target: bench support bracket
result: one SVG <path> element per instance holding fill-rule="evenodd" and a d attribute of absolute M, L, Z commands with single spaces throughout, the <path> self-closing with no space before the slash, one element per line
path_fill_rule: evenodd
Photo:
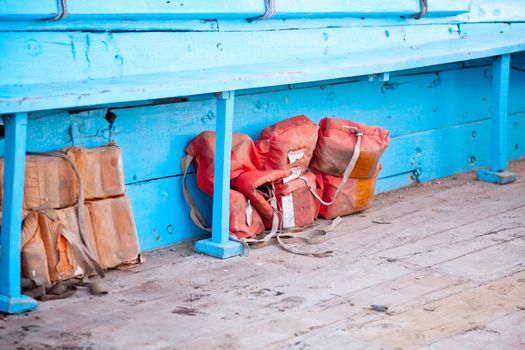
<path fill-rule="evenodd" d="M 489 170 L 478 170 L 476 174 L 479 180 L 499 184 L 508 184 L 516 181 L 516 177 L 513 173 L 506 171 L 507 163 L 507 132 L 508 122 L 507 118 L 508 98 L 510 70 L 510 53 L 496 57 L 493 66 L 492 99 L 492 118 L 491 141 L 491 164 Z"/>
<path fill-rule="evenodd" d="M 217 106 L 216 149 L 216 159 L 214 173 L 213 217 L 212 220 L 212 235 L 211 239 L 200 240 L 195 243 L 195 251 L 201 253 L 224 259 L 242 254 L 243 248 L 240 243 L 229 239 L 229 200 L 232 137 L 234 106 L 234 91 L 231 92 L 223 92 L 218 95 Z"/>
<path fill-rule="evenodd" d="M 19 313 L 35 309 L 38 304 L 35 300 L 21 294 L 20 264 L 22 215 L 25 169 L 26 135 L 28 117 L 27 112 L 2 116 L 5 129 L 4 191 L 2 205 L 2 222 L 0 234 L 0 311 L 6 313 Z"/>

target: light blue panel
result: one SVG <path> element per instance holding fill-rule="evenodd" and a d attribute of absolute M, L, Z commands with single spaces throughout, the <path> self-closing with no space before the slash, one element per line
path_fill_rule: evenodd
<path fill-rule="evenodd" d="M 406 172 L 408 173 L 403 173 L 388 177 L 383 177 L 379 178 L 376 185 L 376 189 L 375 193 L 377 194 L 383 192 L 385 192 L 403 187 L 413 185 L 414 181 L 412 177 L 413 172 Z"/>
<path fill-rule="evenodd" d="M 510 73 L 509 102 L 508 113 L 509 113 L 508 132 L 508 159 L 517 159 L 525 155 L 525 74 L 525 70 L 512 69 Z M 525 54 L 521 57 L 525 60 Z M 514 64 L 513 60 L 510 64 Z"/>
<path fill-rule="evenodd" d="M 127 185 L 127 192 L 131 200 L 139 237 L 140 246 L 142 250 L 149 250 L 167 246 L 199 237 L 203 237 L 209 234 L 199 229 L 191 220 L 188 207 L 184 200 L 182 189 L 182 176 L 178 176 Z M 187 178 L 190 191 L 206 221 L 211 223 L 211 198 L 204 194 L 197 188 L 194 174 L 189 174 Z"/>
<path fill-rule="evenodd" d="M 111 20 L 99 20 L 95 21 L 91 20 L 59 21 L 0 21 L 0 32 L 24 31 L 28 32 L 43 31 L 86 31 L 92 32 L 125 31 L 129 32 L 142 31 L 218 31 L 218 24 L 216 20 L 170 20 L 166 19 L 162 20 L 134 20 L 124 19 L 119 21 Z"/>
<path fill-rule="evenodd" d="M 345 57 L 288 61 L 276 64 L 246 65 L 231 67 L 222 67 L 205 70 L 136 76 L 132 76 L 116 79 L 98 79 L 89 81 L 49 84 L 37 84 L 26 86 L 0 86 L 0 112 L 55 109 L 59 108 L 89 106 L 111 103 L 154 99 L 214 92 L 224 90 L 235 90 L 334 79 L 413 68 L 428 65 L 434 65 L 509 53 L 522 50 L 525 43 L 525 31 L 512 31 L 506 33 L 444 41 L 417 46 L 401 47 L 365 53 L 361 52 Z"/>
<path fill-rule="evenodd" d="M 21 276 L 20 263 L 22 216 L 24 186 L 26 133 L 28 118 L 27 113 L 12 115 L 3 115 L 3 123 L 5 127 L 6 147 L 7 151 L 4 164 L 3 182 L 2 219 L 0 230 L 0 312 L 9 313 L 18 313 L 35 309 L 37 305 L 36 301 L 21 294 L 20 280 Z"/>
<path fill-rule="evenodd" d="M 70 122 L 69 113 L 65 112 L 42 112 L 38 113 L 35 113 L 29 116 L 28 126 L 27 149 L 28 152 L 45 152 L 52 151 L 63 148 L 63 147 L 72 146 L 72 142 L 70 132 Z M 0 157 L 3 157 L 5 153 L 5 140 L 0 137 Z"/>
<path fill-rule="evenodd" d="M 336 117 L 385 127 L 395 136 L 464 123 L 490 117 L 490 76 L 484 75 L 484 68 L 474 68 L 436 73 L 394 77 L 388 82 L 359 82 L 343 84 L 327 84 L 314 87 L 240 96 L 237 102 L 239 109 L 235 130 L 246 132 L 255 138 L 265 126 L 297 114 L 305 114 L 316 122 L 325 117 Z M 247 114 L 251 118 L 243 118 Z"/>
<path fill-rule="evenodd" d="M 154 106 L 117 109 L 112 110 L 117 116 L 110 134 L 109 125 L 104 118 L 107 110 L 97 110 L 72 114 L 72 130 L 75 130 L 74 137 L 75 146 L 94 147 L 106 144 L 112 139 L 122 148 L 125 171 L 125 183 L 130 183 L 181 174 L 180 160 L 185 154 L 185 149 L 191 140 L 199 133 L 204 130 L 215 129 L 215 100 L 205 100 Z"/>
<path fill-rule="evenodd" d="M 421 31 L 419 27 L 337 28 L 320 28 L 299 30 L 239 32 L 197 32 L 191 31 L 169 32 L 101 33 L 77 32 L 10 32 L 0 33 L 0 44 L 3 54 L 0 58 L 0 74 L 3 78 L 2 84 L 32 83 L 119 77 L 126 75 L 181 71 L 230 65 L 259 63 L 320 57 L 336 57 L 359 51 L 420 44 L 457 38 L 457 27 L 448 25 L 432 25 Z M 290 42 L 300 42 L 301 45 L 289 45 Z"/>

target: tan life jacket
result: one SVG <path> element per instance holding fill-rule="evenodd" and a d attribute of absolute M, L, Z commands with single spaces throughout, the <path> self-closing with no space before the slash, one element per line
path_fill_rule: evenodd
<path fill-rule="evenodd" d="M 22 228 L 21 239 L 21 277 L 34 281 L 46 288 L 52 284 L 49 273 L 45 247 L 38 221 L 38 213 L 34 212 L 30 212 L 25 217 Z"/>
<path fill-rule="evenodd" d="M 39 208 L 64 208 L 75 204 L 77 200 L 77 178 L 74 171 L 65 159 L 57 157 L 51 157 L 35 155 L 28 155 L 26 159 L 23 208 L 29 210 Z M 0 207 L 3 199 L 3 187 L 4 159 L 0 157 Z"/>
<path fill-rule="evenodd" d="M 91 201 L 86 201 L 85 206 L 87 207 L 92 227 L 95 247 L 98 255 L 98 259 L 102 268 L 107 269 L 116 267 L 122 265 L 132 265 L 140 262 L 141 258 L 139 244 L 137 237 L 136 227 L 129 198 L 125 195 L 116 197 Z"/>
<path fill-rule="evenodd" d="M 85 200 L 91 200 L 112 197 L 125 194 L 125 186 L 122 153 L 121 149 L 113 142 L 105 146 L 88 149 L 81 147 L 69 147 L 65 149 L 66 154 L 70 156 L 76 167 L 82 179 Z"/>
<path fill-rule="evenodd" d="M 95 248 L 95 239 L 88 212 L 85 210 L 80 221 L 77 212 L 78 208 L 76 206 L 57 210 L 53 209 L 48 209 L 37 213 L 38 217 L 38 225 L 45 249 L 49 274 L 51 283 L 62 281 L 75 277 L 81 277 L 92 274 L 100 268 L 98 264 L 98 257 Z M 84 245 L 79 225 L 83 225 L 82 231 L 87 241 Z"/>

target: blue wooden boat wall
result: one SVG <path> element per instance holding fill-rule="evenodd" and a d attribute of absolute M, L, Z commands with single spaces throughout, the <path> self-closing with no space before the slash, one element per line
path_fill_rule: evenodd
<path fill-rule="evenodd" d="M 420 19 L 412 18 L 421 11 L 421 0 L 356 0 L 352 1 L 276 0 L 273 18 L 248 20 L 264 13 L 268 2 L 261 0 L 90 0 L 67 0 L 67 16 L 58 20 L 49 20 L 57 15 L 57 0 L 5 0 L 0 3 L 0 107 L 0 113 L 29 112 L 27 131 L 27 151 L 50 151 L 73 145 L 95 147 L 113 140 L 122 147 L 127 188 L 132 203 L 142 250 L 150 250 L 168 246 L 207 235 L 192 223 L 182 193 L 180 160 L 189 141 L 203 130 L 215 130 L 217 117 L 217 97 L 213 92 L 236 90 L 233 131 L 244 132 L 255 138 L 263 127 L 298 114 L 305 114 L 315 121 L 331 116 L 381 126 L 391 130 L 392 142 L 384 157 L 377 191 L 381 192 L 462 172 L 489 166 L 491 161 L 491 117 L 494 106 L 493 57 L 510 57 L 510 77 L 506 126 L 506 156 L 510 160 L 525 156 L 525 0 L 428 0 L 428 14 Z M 189 176 L 191 188 L 210 223 L 212 200 L 197 191 L 193 171 Z M 348 76 L 333 73 L 352 57 L 362 57 L 348 71 Z M 98 83 L 95 93 L 81 93 L 81 87 Z M 117 116 L 111 125 L 105 118 L 109 110 Z M 471 45 L 466 49 L 453 45 L 463 39 Z M 7 151 L 4 139 L 0 139 L 0 157 Z M 402 57 L 409 51 L 420 54 L 403 61 Z M 288 69 L 286 74 L 277 71 L 280 66 Z M 48 97 L 41 97 L 41 91 L 50 91 Z M 187 82 L 194 73 L 200 77 Z M 440 60 L 446 53 L 453 58 Z"/>

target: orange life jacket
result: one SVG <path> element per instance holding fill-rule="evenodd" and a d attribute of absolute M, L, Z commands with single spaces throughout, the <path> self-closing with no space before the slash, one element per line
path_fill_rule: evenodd
<path fill-rule="evenodd" d="M 216 133 L 213 131 L 204 131 L 192 140 L 186 149 L 187 154 L 195 161 L 197 173 L 197 186 L 204 192 L 209 195 L 213 195 L 214 174 L 214 170 L 216 151 Z M 249 136 L 242 133 L 234 132 L 232 136 L 231 167 L 230 178 L 234 179 L 244 172 L 259 169 L 261 168 L 261 157 L 255 146 L 253 141 Z"/>
<path fill-rule="evenodd" d="M 22 277 L 40 282 L 45 288 L 52 284 L 48 269 L 48 260 L 47 262 L 45 247 L 42 235 L 38 222 L 38 213 L 33 212 L 29 212 L 24 219 L 21 234 L 21 273 Z"/>
<path fill-rule="evenodd" d="M 282 182 L 282 179 L 292 174 L 290 170 L 255 170 L 243 173 L 232 183 L 232 187 L 243 194 L 246 198 L 250 200 L 253 207 L 257 210 L 261 217 L 266 228 L 271 229 L 274 213 L 277 208 L 273 206 L 270 202 L 275 195 L 275 184 Z"/>
<path fill-rule="evenodd" d="M 125 193 L 124 173 L 121 149 L 115 143 L 111 143 L 105 146 L 89 149 L 81 147 L 70 147 L 66 148 L 66 152 L 71 158 L 75 164 L 83 183 L 84 198 L 88 200 L 106 198 L 121 195 Z"/>
<path fill-rule="evenodd" d="M 275 192 L 278 202 L 279 208 L 282 218 L 282 228 L 302 227 L 308 225 L 313 224 L 319 215 L 320 203 L 310 192 L 310 188 L 314 188 L 318 195 L 322 195 L 323 191 L 322 189 L 323 183 L 317 179 L 314 173 L 307 171 L 298 178 L 293 179 L 285 183 L 276 185 Z"/>
<path fill-rule="evenodd" d="M 88 210 L 94 238 L 95 245 L 98 259 L 102 268 L 107 269 L 116 267 L 120 265 L 126 265 L 135 264 L 140 262 L 140 252 L 135 223 L 129 198 L 125 194 L 117 197 L 84 202 Z"/>
<path fill-rule="evenodd" d="M 73 205 L 77 202 L 77 178 L 70 164 L 64 159 L 57 157 L 46 157 L 35 155 L 26 156 L 26 161 L 24 187 L 24 198 L 23 205 L 24 209 L 47 208 L 61 208 Z M 3 190 L 4 158 L 0 158 L 0 205 L 2 204 Z"/>
<path fill-rule="evenodd" d="M 311 167 L 325 175 L 342 176 L 353 155 L 357 139 L 357 134 L 361 132 L 360 152 L 359 157 L 350 175 L 351 178 L 369 178 L 374 176 L 380 158 L 390 142 L 389 132 L 381 127 L 374 126 L 370 126 L 346 120 L 331 118 L 323 118 L 320 122 L 319 135 L 313 158 L 311 163 Z"/>
<path fill-rule="evenodd" d="M 262 130 L 258 139 L 256 145 L 264 160 L 264 169 L 268 170 L 273 169 L 288 169 L 300 167 L 303 171 L 307 169 L 313 154 L 316 145 L 318 134 L 318 126 L 305 115 L 300 115 L 282 121 L 272 125 Z"/>
<path fill-rule="evenodd" d="M 307 225 L 312 224 L 318 216 L 320 207 L 319 203 L 311 193 L 310 188 L 317 190 L 319 195 L 323 194 L 315 175 L 311 172 L 306 172 L 302 176 L 298 168 L 293 170 L 274 170 L 254 171 L 245 173 L 238 177 L 233 186 L 245 195 L 260 214 L 267 229 L 271 229 L 277 223 L 278 227 L 283 228 L 301 227 Z M 273 222 L 276 215 L 278 216 L 277 222 Z"/>
<path fill-rule="evenodd" d="M 341 187 L 342 177 L 320 174 L 324 185 L 324 189 L 322 199 L 326 202 L 334 202 L 329 205 L 321 204 L 320 212 L 320 216 L 326 219 L 331 219 L 339 216 L 343 216 L 362 211 L 371 207 L 373 200 L 378 175 L 382 167 L 379 163 L 373 176 L 369 178 L 350 178 Z M 336 190 L 341 186 L 340 190 L 336 197 Z"/>
<path fill-rule="evenodd" d="M 264 231 L 264 225 L 261 217 L 258 212 L 251 204 L 250 200 L 247 200 L 243 194 L 235 190 L 230 190 L 230 198 L 229 203 L 230 203 L 229 226 L 230 233 L 234 234 L 238 238 L 247 238 L 256 236 Z"/>

